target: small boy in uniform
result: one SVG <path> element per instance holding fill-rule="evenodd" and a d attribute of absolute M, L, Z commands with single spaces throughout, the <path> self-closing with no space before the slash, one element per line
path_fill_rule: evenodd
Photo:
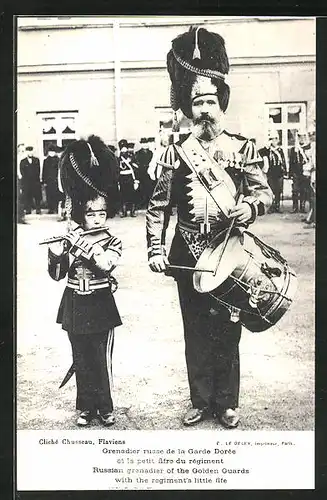
<path fill-rule="evenodd" d="M 49 244 L 48 257 L 48 271 L 51 277 L 57 281 L 69 276 L 60 305 L 57 317 L 57 321 L 67 333 L 72 346 L 73 364 L 72 370 L 75 371 L 77 388 L 76 409 L 81 411 L 76 422 L 78 426 L 88 426 L 93 418 L 98 418 L 105 427 L 115 423 L 110 385 L 114 332 L 114 328 L 122 324 L 113 294 L 117 286 L 117 281 L 111 275 L 121 255 L 122 249 L 121 241 L 110 233 L 106 224 L 108 216 L 114 216 L 117 204 L 117 163 L 113 154 L 97 136 L 90 136 L 87 141 L 83 140 L 75 141 L 68 146 L 62 158 L 60 167 L 61 179 L 70 211 L 70 216 L 77 226 L 68 232 L 63 241 Z"/>

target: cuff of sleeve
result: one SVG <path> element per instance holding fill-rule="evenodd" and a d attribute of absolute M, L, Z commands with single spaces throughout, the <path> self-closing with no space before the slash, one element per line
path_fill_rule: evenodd
<path fill-rule="evenodd" d="M 246 222 L 249 224 L 253 223 L 256 219 L 258 215 L 258 207 L 257 203 L 249 200 L 244 199 L 243 202 L 248 204 L 250 206 L 251 212 L 251 216 L 249 220 Z"/>
<path fill-rule="evenodd" d="M 265 213 L 265 207 L 264 203 L 257 198 L 253 196 L 248 196 L 243 199 L 243 202 L 245 202 L 249 204 L 251 208 L 252 212 L 252 217 L 255 216 L 253 221 L 251 217 L 251 222 L 253 222 L 256 218 L 258 216 L 264 215 Z"/>
<path fill-rule="evenodd" d="M 148 248 L 148 258 L 155 257 L 153 256 L 161 255 L 166 256 L 166 251 L 165 246 L 161 245 L 153 245 Z"/>

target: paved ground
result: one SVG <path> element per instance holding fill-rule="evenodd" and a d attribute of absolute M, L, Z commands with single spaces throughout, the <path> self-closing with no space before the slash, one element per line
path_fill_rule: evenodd
<path fill-rule="evenodd" d="M 119 282 L 116 299 L 124 324 L 116 330 L 113 364 L 114 378 L 113 394 L 117 417 L 116 429 L 182 429 L 181 416 L 190 407 L 185 361 L 181 319 L 173 279 L 149 272 L 146 261 L 144 215 L 140 213 L 136 219 L 115 217 L 111 222 L 112 232 L 123 239 L 124 249 L 122 261 L 115 274 Z M 290 309 L 276 326 L 263 333 L 253 333 L 243 330 L 240 347 L 241 355 L 241 430 L 313 430 L 314 419 L 314 229 L 304 229 L 300 214 L 291 214 L 288 205 L 282 215 L 272 214 L 252 226 L 253 232 L 278 249 L 298 274 L 299 284 L 296 298 Z M 45 246 L 39 246 L 38 242 L 49 236 L 65 233 L 65 223 L 56 222 L 56 215 L 28 216 L 29 225 L 19 225 L 17 232 L 17 395 L 17 429 L 75 429 L 75 387 L 74 378 L 62 389 L 57 388 L 71 363 L 70 345 L 65 333 L 54 323 L 64 284 L 52 281 L 47 274 L 47 255 Z M 198 429 L 220 429 L 216 422 L 209 420 L 199 424 Z M 99 425 L 95 420 L 92 424 L 96 429 Z M 171 239 L 173 226 L 168 234 Z"/>

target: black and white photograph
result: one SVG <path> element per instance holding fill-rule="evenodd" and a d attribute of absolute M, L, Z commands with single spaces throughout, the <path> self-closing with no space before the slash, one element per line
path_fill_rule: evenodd
<path fill-rule="evenodd" d="M 17 183 L 16 386 L 17 470 L 19 490 L 73 489 L 225 489 L 291 487 L 314 488 L 316 123 L 316 19 L 312 17 L 160 16 L 17 16 L 16 21 L 16 175 Z M 49 469 L 75 457 L 82 465 L 70 478 L 59 472 L 55 482 Z M 31 475 L 30 448 L 47 470 L 42 478 Z M 274 460 L 282 472 L 277 478 L 263 473 L 263 460 Z M 294 458 L 299 467 L 289 472 L 285 468 Z"/>

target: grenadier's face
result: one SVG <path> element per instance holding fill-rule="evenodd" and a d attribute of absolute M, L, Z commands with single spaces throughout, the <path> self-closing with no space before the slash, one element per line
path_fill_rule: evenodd
<path fill-rule="evenodd" d="M 84 218 L 85 222 L 84 226 L 86 230 L 92 229 L 104 226 L 107 218 L 107 214 L 105 210 L 99 210 L 93 211 L 91 210 L 87 212 L 86 213 Z"/>
<path fill-rule="evenodd" d="M 305 144 L 306 139 L 305 135 L 301 134 L 300 135 L 299 133 L 298 138 L 299 143 L 301 146 Z"/>
<path fill-rule="evenodd" d="M 214 94 L 208 94 L 195 97 L 192 101 L 192 112 L 193 122 L 197 132 L 197 136 L 204 139 L 211 139 L 218 135 L 221 131 L 221 123 L 224 114 L 220 107 L 219 103 L 218 96 Z"/>
<path fill-rule="evenodd" d="M 32 157 L 33 155 L 33 150 L 29 150 L 28 149 L 27 154 L 28 157 Z"/>
<path fill-rule="evenodd" d="M 270 142 L 273 147 L 277 147 L 279 143 L 279 139 L 278 136 L 273 136 L 275 137 L 271 137 Z"/>

